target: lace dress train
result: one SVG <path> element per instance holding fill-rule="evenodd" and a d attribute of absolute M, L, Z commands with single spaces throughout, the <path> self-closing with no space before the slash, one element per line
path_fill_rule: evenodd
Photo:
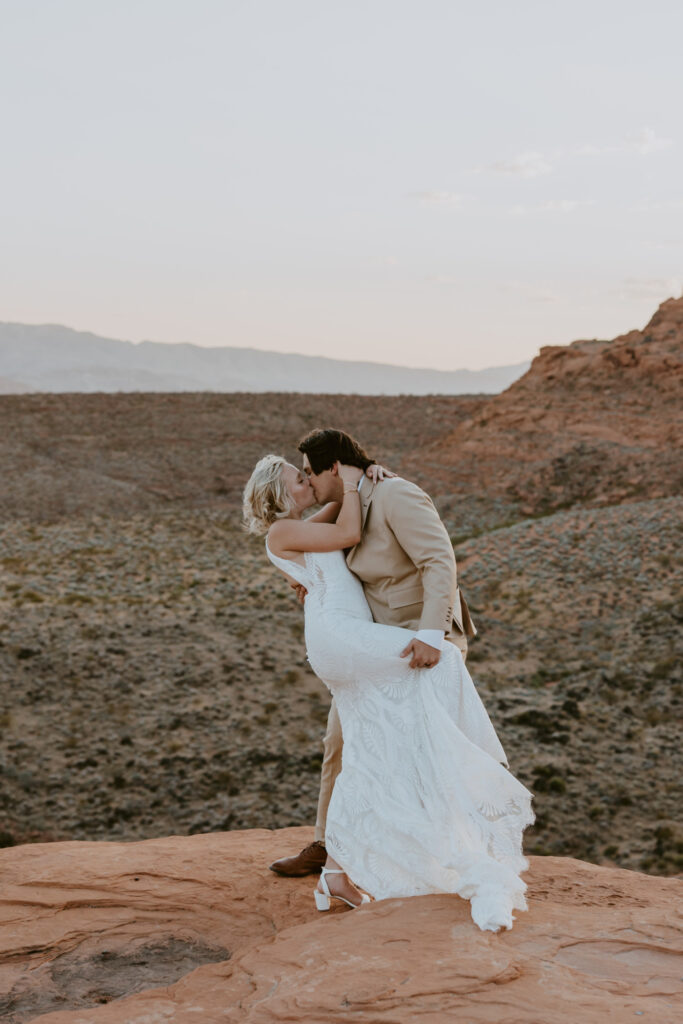
<path fill-rule="evenodd" d="M 413 635 L 410 631 L 373 622 L 360 582 L 347 568 L 342 552 L 306 553 L 304 565 L 274 556 L 267 547 L 270 561 L 308 587 L 305 609 L 307 655 L 313 669 L 333 693 L 338 708 L 344 741 L 341 772 L 336 781 L 327 815 L 326 848 L 357 885 L 377 899 L 435 893 L 455 893 L 470 901 L 473 920 L 482 929 L 511 928 L 514 910 L 526 910 L 525 885 L 519 875 L 529 866 L 522 854 L 522 832 L 534 819 L 530 792 L 507 770 L 505 754 L 457 648 L 447 642 L 437 667 L 412 671 L 400 653 Z"/>

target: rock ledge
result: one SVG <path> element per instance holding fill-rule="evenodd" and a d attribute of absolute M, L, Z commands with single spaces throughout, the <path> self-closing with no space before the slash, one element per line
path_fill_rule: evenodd
<path fill-rule="evenodd" d="M 0 1018 L 8 1024 L 115 1024 L 278 1022 L 397 1024 L 404 1021 L 515 1024 L 539 1024 L 643 1021 L 670 1024 L 683 1018 L 680 912 L 681 881 L 600 867 L 567 858 L 531 857 L 528 876 L 530 911 L 519 915 L 512 931 L 498 935 L 479 932 L 470 919 L 469 905 L 456 897 L 434 896 L 379 902 L 358 911 L 315 912 L 311 879 L 282 880 L 267 870 L 268 862 L 311 841 L 311 829 L 291 828 L 174 837 L 131 843 L 68 842 L 17 847 L 0 852 L 3 886 L 0 898 Z"/>

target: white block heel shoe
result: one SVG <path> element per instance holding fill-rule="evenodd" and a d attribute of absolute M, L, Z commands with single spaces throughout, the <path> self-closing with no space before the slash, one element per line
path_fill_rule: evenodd
<path fill-rule="evenodd" d="M 320 892 L 317 888 L 314 891 L 314 895 L 316 906 L 319 911 L 330 911 L 330 899 L 336 899 L 345 903 L 354 909 L 358 906 L 343 897 L 332 894 L 325 878 L 326 874 L 337 873 L 346 874 L 342 869 L 330 869 L 323 867 L 321 871 L 321 882 L 324 891 Z M 363 892 L 362 897 L 361 904 L 370 903 L 370 897 Z"/>

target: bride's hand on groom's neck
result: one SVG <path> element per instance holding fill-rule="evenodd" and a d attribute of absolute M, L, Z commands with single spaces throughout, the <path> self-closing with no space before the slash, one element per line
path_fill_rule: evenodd
<path fill-rule="evenodd" d="M 365 473 L 360 467 L 350 466 L 337 462 L 337 470 L 339 477 L 345 485 L 357 485 Z"/>
<path fill-rule="evenodd" d="M 368 466 L 364 474 L 375 483 L 382 480 L 396 477 L 398 475 L 379 464 L 373 463 Z"/>

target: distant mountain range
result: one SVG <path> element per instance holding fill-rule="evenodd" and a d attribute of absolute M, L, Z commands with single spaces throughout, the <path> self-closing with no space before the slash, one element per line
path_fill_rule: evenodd
<path fill-rule="evenodd" d="M 138 344 L 106 338 L 57 325 L 29 325 L 0 322 L 0 393 L 53 392 L 180 392 L 184 391 L 345 393 L 368 394 L 494 394 L 504 390 L 527 371 L 529 362 L 490 368 L 478 371 L 421 369 L 231 347 L 208 348 L 190 344 L 173 344 L 144 341 Z"/>

